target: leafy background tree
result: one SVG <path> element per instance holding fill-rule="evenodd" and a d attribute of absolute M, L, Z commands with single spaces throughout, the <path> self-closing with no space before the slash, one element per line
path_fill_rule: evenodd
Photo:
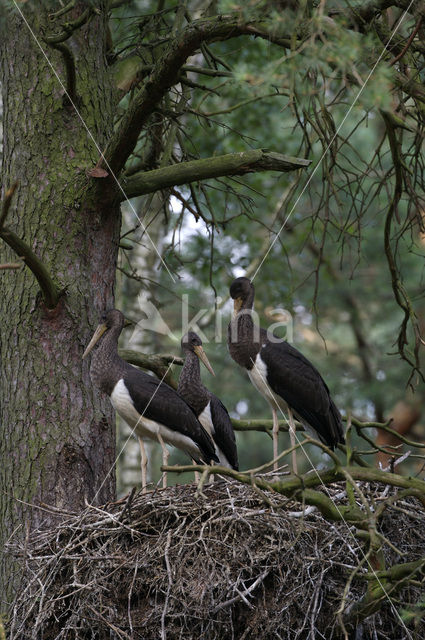
<path fill-rule="evenodd" d="M 318 11 L 311 23 L 311 32 L 301 48 L 288 55 L 260 37 L 244 47 L 233 40 L 215 44 L 214 51 L 222 65 L 203 59 L 208 75 L 191 72 L 191 97 L 176 126 L 175 157 L 204 153 L 213 155 L 261 146 L 282 150 L 291 155 L 315 158 L 311 171 L 297 174 L 255 174 L 241 181 L 229 179 L 176 188 L 166 203 L 168 240 L 167 263 L 181 284 L 169 291 L 172 280 L 163 268 L 161 272 L 162 289 L 145 281 L 145 287 L 159 306 L 169 326 L 181 331 L 181 305 L 175 294 L 188 294 L 194 309 L 213 306 L 216 294 L 225 298 L 230 280 L 252 266 L 252 275 L 264 256 L 257 282 L 257 305 L 264 325 L 272 322 L 265 309 L 283 307 L 292 313 L 295 343 L 326 373 L 326 379 L 343 410 L 365 420 L 387 420 L 398 401 L 406 400 L 418 421 L 423 394 L 417 373 L 410 379 L 412 364 L 397 357 L 397 336 L 403 314 L 395 302 L 384 244 L 387 214 L 396 172 L 389 139 L 396 134 L 400 150 L 404 146 L 407 160 L 399 159 L 406 169 L 412 166 L 417 183 L 413 199 L 408 187 L 399 204 L 400 223 L 390 237 L 395 248 L 400 273 L 419 322 L 423 315 L 421 302 L 423 242 L 420 206 L 421 157 L 420 108 L 401 106 L 400 95 L 393 87 L 392 66 L 382 63 L 370 69 L 384 48 L 376 33 L 361 34 L 334 19 L 348 7 L 343 2 L 325 6 L 329 13 Z M 206 382 L 224 400 L 234 416 L 264 417 L 267 409 L 263 399 L 253 395 L 247 377 L 233 366 L 224 346 L 212 343 L 208 351 L 220 375 Z M 260 463 L 270 448 L 262 435 L 243 434 L 240 438 L 241 457 L 247 465 Z M 269 5 L 276 35 L 296 29 L 298 12 L 273 10 Z M 406 15 L 393 42 L 406 43 L 412 24 Z M 175 342 L 156 336 L 165 352 L 176 348 Z M 386 18 L 395 26 L 403 13 L 390 11 Z M 386 57 L 391 61 L 399 50 L 393 43 Z M 122 260 L 133 265 L 127 272 L 137 268 L 129 254 Z M 205 329 L 213 338 L 213 318 Z"/>
<path fill-rule="evenodd" d="M 80 356 L 102 310 L 114 304 L 114 277 L 117 264 L 118 303 L 135 323 L 142 315 L 137 296 L 157 307 L 177 338 L 144 332 L 143 351 L 179 353 L 181 298 L 187 293 L 193 310 L 214 305 L 216 294 L 225 299 L 232 277 L 248 272 L 257 287 L 257 308 L 265 325 L 274 320 L 269 308 L 286 308 L 294 319 L 294 342 L 321 369 L 341 409 L 361 419 L 387 419 L 397 401 L 420 406 L 424 391 L 420 359 L 423 312 L 423 120 L 425 97 L 423 88 L 424 28 L 421 2 L 368 2 L 353 6 L 346 2 L 251 2 L 243 6 L 230 2 L 58 2 L 18 3 L 11 1 L 2 3 L 2 45 L 3 131 L 1 239 L 5 265 L 22 256 L 28 268 L 3 269 L 1 417 L 3 433 L 0 506 L 3 542 L 27 520 L 30 528 L 55 520 L 53 512 L 29 509 L 26 502 L 78 509 L 88 500 L 105 501 L 114 497 L 114 420 L 108 400 L 94 391 Z M 207 384 L 221 397 L 235 417 L 269 416 L 267 407 L 229 358 L 224 342 L 205 345 L 218 375 Z M 266 461 L 271 448 L 263 434 L 241 434 L 238 440 L 243 468 Z M 240 167 L 223 154 L 247 153 Z M 213 316 L 203 329 L 211 340 L 214 332 Z M 207 157 L 208 165 L 186 163 Z M 279 153 L 296 158 L 289 166 Z M 121 344 L 130 342 L 128 329 Z"/>

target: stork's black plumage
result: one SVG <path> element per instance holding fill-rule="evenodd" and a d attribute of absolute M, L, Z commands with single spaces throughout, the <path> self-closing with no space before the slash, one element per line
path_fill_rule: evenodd
<path fill-rule="evenodd" d="M 111 310 L 104 315 L 83 356 L 84 358 L 98 342 L 98 346 L 92 357 L 90 371 L 92 381 L 96 386 L 109 395 L 114 408 L 136 433 L 139 437 L 163 441 L 185 451 L 195 460 L 209 463 L 213 460 L 218 461 L 212 439 L 198 420 L 194 412 L 173 388 L 132 366 L 119 357 L 117 348 L 119 336 L 124 325 L 124 316 L 119 310 Z"/>
<path fill-rule="evenodd" d="M 238 470 L 238 461 L 235 437 L 229 414 L 221 401 L 202 384 L 199 359 L 201 359 L 208 369 L 213 372 L 202 346 L 202 341 L 195 332 L 190 332 L 182 338 L 181 345 L 185 353 L 185 362 L 179 378 L 178 392 L 195 412 L 200 422 L 212 437 L 216 446 L 216 453 L 222 465 Z"/>
<path fill-rule="evenodd" d="M 277 419 L 275 413 L 277 408 L 290 408 L 306 427 L 312 429 L 319 439 L 333 450 L 339 442 L 344 443 L 343 429 L 340 414 L 331 397 L 327 386 L 317 369 L 296 349 L 289 344 L 254 324 L 251 313 L 253 307 L 255 290 L 249 278 L 242 277 L 235 279 L 230 288 L 230 294 L 234 301 L 234 315 L 229 325 L 229 336 L 228 340 L 230 356 L 241 366 L 246 368 L 251 381 L 272 406 L 274 423 Z"/>

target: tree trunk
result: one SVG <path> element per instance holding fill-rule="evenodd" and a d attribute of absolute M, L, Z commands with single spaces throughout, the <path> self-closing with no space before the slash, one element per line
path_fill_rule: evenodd
<path fill-rule="evenodd" d="M 1 550 L 10 536 L 25 536 L 28 530 L 53 523 L 54 514 L 38 507 L 43 503 L 77 511 L 88 501 L 104 502 L 113 498 L 115 446 L 114 416 L 108 399 L 92 387 L 89 376 L 89 363 L 80 358 L 102 310 L 113 307 L 113 293 L 120 220 L 118 204 L 101 205 L 96 201 L 86 172 L 97 163 L 99 152 L 77 113 L 65 99 L 63 88 L 48 61 L 66 86 L 64 54 L 46 45 L 43 36 L 55 30 L 39 3 L 20 5 L 43 51 L 17 11 L 10 12 L 1 38 L 4 150 L 2 173 L 3 194 L 18 179 L 19 184 L 11 204 L 6 225 L 26 243 L 43 263 L 62 292 L 56 308 L 47 308 L 37 282 L 29 268 L 1 272 L 3 293 L 0 298 L 1 348 L 0 419 L 0 546 Z M 105 57 L 106 14 L 100 13 L 72 35 L 65 44 L 72 53 L 77 71 L 77 107 L 98 146 L 102 150 L 112 133 L 114 98 Z M 0 590 L 5 601 L 13 590 L 13 567 L 10 559 L 2 564 Z M 2 261 L 17 261 L 13 251 L 0 239 Z M 77 3 L 72 14 L 73 19 L 82 13 L 84 6 Z"/>

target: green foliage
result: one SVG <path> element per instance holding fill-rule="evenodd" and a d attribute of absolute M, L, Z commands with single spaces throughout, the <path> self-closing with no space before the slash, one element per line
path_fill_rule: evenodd
<path fill-rule="evenodd" d="M 188 63 L 193 67 L 182 75 L 192 84 L 174 87 L 163 103 L 164 114 L 175 108 L 179 117 L 162 123 L 163 150 L 175 147 L 174 157 L 159 156 L 157 162 L 171 162 L 261 147 L 312 160 L 310 169 L 294 174 L 255 173 L 243 178 L 224 178 L 176 189 L 188 206 L 174 198 L 168 209 L 165 260 L 178 279 L 172 286 L 168 274 L 162 269 L 159 288 L 151 289 L 170 328 L 181 332 L 180 297 L 188 293 L 192 311 L 213 307 L 215 295 L 225 298 L 231 280 L 265 257 L 255 278 L 256 304 L 263 326 L 271 325 L 270 308 L 284 308 L 292 314 L 294 344 L 320 368 L 341 410 L 364 419 L 382 419 L 405 394 L 411 368 L 395 354 L 402 313 L 395 301 L 384 246 L 385 222 L 395 183 L 394 159 L 380 110 L 390 113 L 408 126 L 395 129 L 401 157 L 407 168 L 405 176 L 417 186 L 403 190 L 391 239 L 404 287 L 413 298 L 417 315 L 423 314 L 423 239 L 413 192 L 422 184 L 420 119 L 412 101 L 403 103 L 397 88 L 397 68 L 388 64 L 398 50 L 386 54 L 380 33 L 372 21 L 364 31 L 350 27 L 346 3 L 300 3 L 300 11 L 283 10 L 271 2 L 238 3 L 223 1 L 209 8 L 226 15 L 236 12 L 242 20 L 252 20 L 253 29 L 269 30 L 271 39 L 251 36 L 214 42 Z M 204 345 L 219 376 L 204 381 L 223 400 L 234 416 L 265 417 L 270 412 L 264 400 L 252 391 L 249 381 L 230 359 L 223 341 Z M 136 24 L 128 8 L 126 18 L 113 24 L 121 45 L 147 63 L 154 32 L 161 37 L 176 24 L 172 4 L 167 4 L 161 17 L 149 12 Z M 247 465 L 259 463 L 269 445 L 263 434 L 243 436 L 242 458 Z M 412 16 L 408 16 L 396 35 L 407 38 L 415 24 Z M 180 350 L 177 345 L 165 337 L 159 337 L 161 351 Z M 145 131 L 137 151 L 145 158 L 151 134 Z M 212 341 L 215 329 L 213 313 L 204 331 Z M 229 304 L 223 308 L 224 329 L 230 314 Z M 415 339 L 411 332 L 407 335 L 412 349 Z M 329 15 L 332 6 L 341 12 Z M 201 218 L 194 223 L 194 210 Z"/>

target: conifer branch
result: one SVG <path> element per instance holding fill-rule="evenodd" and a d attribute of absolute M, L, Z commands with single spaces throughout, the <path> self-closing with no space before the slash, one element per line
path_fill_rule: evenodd
<path fill-rule="evenodd" d="M 308 167 L 311 161 L 300 158 L 291 157 L 264 149 L 257 149 L 180 163 L 149 171 L 136 173 L 122 185 L 127 198 L 133 197 L 155 192 L 159 190 L 197 181 L 232 175 L 243 175 L 249 173 L 261 171 L 271 171 L 288 172 Z"/>

